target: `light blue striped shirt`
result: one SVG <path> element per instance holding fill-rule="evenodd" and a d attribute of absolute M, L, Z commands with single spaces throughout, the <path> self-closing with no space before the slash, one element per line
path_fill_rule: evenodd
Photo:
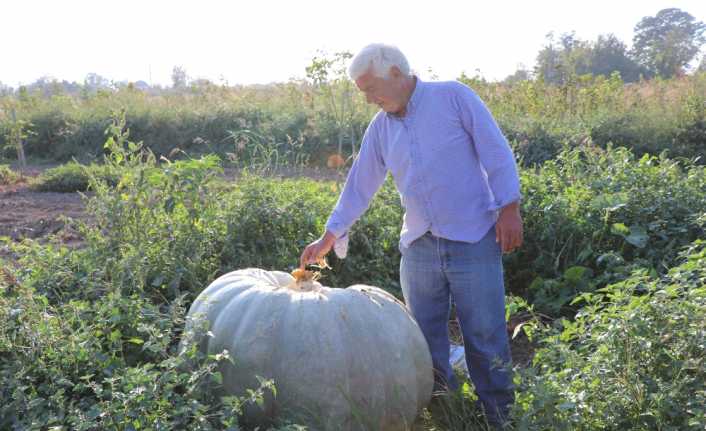
<path fill-rule="evenodd" d="M 417 78 L 416 85 L 403 118 L 380 110 L 370 123 L 364 135 L 359 153 L 349 173 L 344 187 L 326 225 L 326 229 L 340 239 L 346 240 L 348 230 L 369 206 L 370 201 L 385 179 L 387 172 L 392 174 L 405 211 L 400 244 L 405 247 L 428 231 L 437 236 L 457 241 L 478 242 L 496 222 L 499 209 L 520 199 L 520 186 L 516 162 L 507 141 L 486 106 L 473 90 L 459 82 L 423 82 Z"/>

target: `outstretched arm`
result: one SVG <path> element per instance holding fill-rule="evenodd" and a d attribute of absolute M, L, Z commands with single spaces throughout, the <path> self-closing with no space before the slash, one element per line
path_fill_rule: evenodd
<path fill-rule="evenodd" d="M 377 133 L 374 129 L 374 125 L 372 121 L 363 138 L 360 152 L 353 164 L 337 203 L 326 224 L 326 231 L 320 238 L 307 246 L 300 257 L 300 268 L 304 268 L 307 264 L 319 262 L 331 249 L 337 239 L 343 237 L 349 229 L 368 207 L 372 198 L 384 181 L 387 171 L 383 160 L 380 154 L 377 139 Z"/>

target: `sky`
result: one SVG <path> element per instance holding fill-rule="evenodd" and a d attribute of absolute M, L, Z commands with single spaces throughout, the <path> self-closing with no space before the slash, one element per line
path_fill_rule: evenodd
<path fill-rule="evenodd" d="M 423 79 L 455 79 L 463 72 L 493 80 L 502 79 L 522 66 L 531 68 L 550 31 L 559 34 L 574 31 L 579 39 L 593 40 L 600 34 L 612 33 L 630 46 L 635 25 L 645 16 L 653 16 L 661 9 L 675 7 L 690 13 L 698 20 L 706 22 L 706 1 L 700 0 L 601 0 L 583 1 L 559 0 L 511 1 L 507 0 L 463 1 L 433 0 L 429 1 L 362 0 L 343 2 L 334 0 L 298 1 L 133 0 L 107 1 L 102 0 L 18 1 L 0 1 L 0 82 L 14 87 L 30 83 L 43 76 L 82 83 L 87 73 L 95 73 L 115 81 L 145 81 L 151 84 L 170 85 L 173 66 L 183 67 L 190 78 L 205 78 L 217 83 L 242 84 L 281 82 L 305 77 L 305 68 L 318 52 L 356 51 L 369 43 L 382 42 L 397 45 L 406 55 L 412 68 Z"/>

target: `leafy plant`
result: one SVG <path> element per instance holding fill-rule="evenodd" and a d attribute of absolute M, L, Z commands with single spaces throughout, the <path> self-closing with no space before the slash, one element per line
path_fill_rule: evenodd
<path fill-rule="evenodd" d="M 22 175 L 17 173 L 13 170 L 7 165 L 0 165 L 0 185 L 9 185 L 14 184 L 22 180 Z"/>
<path fill-rule="evenodd" d="M 636 270 L 630 278 L 578 298 L 585 304 L 574 321 L 561 320 L 557 328 L 546 327 L 542 342 L 543 347 L 536 352 L 532 367 L 519 371 L 516 411 L 516 430 L 583 430 L 702 429 L 706 424 L 706 393 L 703 384 L 705 378 L 703 348 L 706 307 L 706 243 L 699 240 L 690 245 L 681 256 L 682 263 L 672 269 L 663 277 L 651 275 L 645 270 Z"/>
<path fill-rule="evenodd" d="M 89 165 L 83 165 L 73 161 L 44 171 L 31 185 L 34 190 L 45 192 L 59 192 L 66 193 L 87 191 L 89 188 L 91 176 L 101 178 L 101 180 L 113 185 L 117 184 L 119 173 L 113 171 L 107 166 L 93 164 Z"/>

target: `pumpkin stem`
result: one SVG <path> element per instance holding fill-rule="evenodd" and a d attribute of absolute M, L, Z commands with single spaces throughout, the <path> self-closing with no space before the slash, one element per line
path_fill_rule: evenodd
<path fill-rule="evenodd" d="M 320 285 L 317 281 L 321 278 L 321 271 L 312 271 L 300 269 L 299 268 L 292 271 L 291 274 L 294 277 L 295 281 L 286 287 L 294 290 L 301 291 L 310 291 L 317 290 Z"/>

